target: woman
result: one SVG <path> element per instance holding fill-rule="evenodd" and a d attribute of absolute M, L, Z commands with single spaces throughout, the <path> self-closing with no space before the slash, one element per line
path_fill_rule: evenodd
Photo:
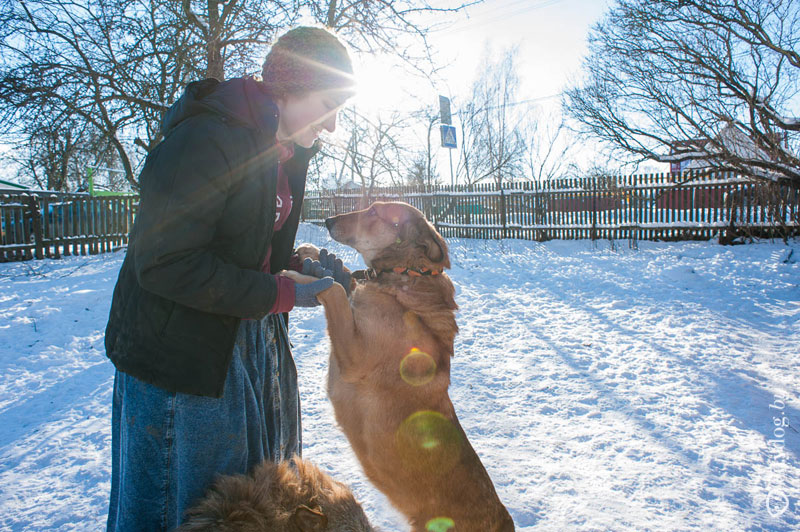
<path fill-rule="evenodd" d="M 105 339 L 107 354 L 116 367 L 112 411 L 112 475 L 108 530 L 167 530 L 179 525 L 184 511 L 206 490 L 217 474 L 244 473 L 263 460 L 279 461 L 301 451 L 300 414 L 295 368 L 286 329 L 286 313 L 295 306 L 317 306 L 316 295 L 335 282 L 316 262 L 313 282 L 300 284 L 278 273 L 290 267 L 302 270 L 292 251 L 301 209 L 309 160 L 317 150 L 316 138 L 322 130 L 334 131 L 337 110 L 352 93 L 352 65 L 345 47 L 323 28 L 300 27 L 285 34 L 274 44 L 263 65 L 262 79 L 240 78 L 222 82 L 207 80 L 191 83 L 161 122 L 164 139 L 148 156 L 140 177 L 141 201 L 114 293 Z"/>

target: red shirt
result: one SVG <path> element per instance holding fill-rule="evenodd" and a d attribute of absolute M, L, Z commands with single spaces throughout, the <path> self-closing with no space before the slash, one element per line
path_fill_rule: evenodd
<path fill-rule="evenodd" d="M 279 231 L 285 223 L 292 209 L 293 201 L 287 175 L 284 169 L 284 164 L 293 156 L 294 152 L 293 145 L 285 146 L 277 142 L 276 146 L 279 150 L 278 178 L 276 204 L 276 217 L 273 232 Z"/>
<path fill-rule="evenodd" d="M 293 144 L 284 145 L 276 142 L 279 157 L 275 219 L 273 230 L 273 235 L 281 229 L 291 213 L 293 201 L 287 175 L 284 169 L 284 165 L 294 154 Z M 269 313 L 281 313 L 290 311 L 294 307 L 295 299 L 295 282 L 287 277 L 276 276 L 278 291 L 275 303 Z M 271 254 L 271 245 L 267 251 L 266 257 L 261 269 L 265 273 L 275 273 L 269 271 L 269 266 Z M 290 260 L 290 267 L 299 271 L 298 261 Z"/>

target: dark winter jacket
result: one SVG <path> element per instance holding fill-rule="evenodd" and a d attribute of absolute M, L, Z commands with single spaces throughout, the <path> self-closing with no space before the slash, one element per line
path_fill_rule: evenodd
<path fill-rule="evenodd" d="M 294 201 L 290 215 L 280 232 L 274 234 L 278 158 L 274 144 L 278 120 L 277 108 L 258 82 L 248 77 L 221 82 L 206 80 L 190 84 L 181 98 L 167 111 L 162 124 L 163 140 L 148 156 L 140 177 L 140 204 L 114 292 L 105 338 L 107 355 L 119 370 L 168 390 L 220 398 L 241 318 L 262 318 L 274 305 L 278 289 L 274 276 L 259 271 L 271 243 L 270 272 L 286 268 L 293 248 L 304 192 L 308 164 L 316 149 L 295 148 L 295 156 L 284 165 Z"/>

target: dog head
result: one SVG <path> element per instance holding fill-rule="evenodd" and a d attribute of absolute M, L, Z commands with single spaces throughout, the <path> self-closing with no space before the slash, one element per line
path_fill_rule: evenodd
<path fill-rule="evenodd" d="M 297 482 L 294 492 L 302 496 L 294 501 L 295 508 L 290 520 L 299 532 L 378 532 L 370 524 L 361 506 L 356 500 L 347 486 L 331 478 L 309 462 L 296 457 L 293 461 L 296 471 L 282 471 L 286 484 Z"/>
<path fill-rule="evenodd" d="M 325 224 L 334 240 L 354 248 L 362 255 L 367 266 L 377 269 L 389 269 L 399 267 L 407 268 L 440 270 L 450 267 L 447 245 L 442 237 L 425 218 L 422 212 L 407 203 L 397 202 L 376 202 L 366 209 L 336 216 L 326 219 Z"/>
<path fill-rule="evenodd" d="M 347 486 L 335 480 L 311 463 L 295 456 L 291 462 L 284 461 L 277 464 L 267 461 L 262 462 L 248 475 L 235 475 L 221 476 L 201 501 L 187 512 L 187 520 L 175 532 L 262 532 L 266 530 L 277 532 L 378 532 L 369 522 L 362 508 Z"/>

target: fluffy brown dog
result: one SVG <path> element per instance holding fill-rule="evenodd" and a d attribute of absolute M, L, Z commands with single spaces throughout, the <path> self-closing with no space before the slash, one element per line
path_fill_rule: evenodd
<path fill-rule="evenodd" d="M 294 469 L 288 461 L 277 464 L 266 461 L 256 467 L 250 475 L 225 476 L 220 478 L 201 502 L 187 512 L 188 519 L 175 532 L 367 532 L 373 531 L 362 509 L 346 486 L 334 480 L 309 462 L 295 457 L 293 461 Z"/>
<path fill-rule="evenodd" d="M 332 348 L 327 389 L 338 421 L 369 478 L 410 521 L 415 532 L 467 532 L 514 531 L 512 519 L 498 497 L 491 480 L 460 425 L 448 394 L 451 359 L 456 332 L 454 286 L 443 270 L 450 266 L 446 243 L 419 211 L 406 203 L 376 203 L 367 209 L 330 218 L 325 222 L 333 239 L 357 249 L 370 268 L 354 288 L 349 301 L 342 287 L 338 284 L 317 296 L 324 305 Z M 299 283 L 314 279 L 292 275 Z"/>

